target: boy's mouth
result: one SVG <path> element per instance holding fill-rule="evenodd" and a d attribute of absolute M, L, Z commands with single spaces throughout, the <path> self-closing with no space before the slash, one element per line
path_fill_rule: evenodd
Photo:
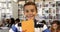
<path fill-rule="evenodd" d="M 32 19 L 30 18 L 34 18 L 34 15 L 28 15 L 27 18 Z"/>

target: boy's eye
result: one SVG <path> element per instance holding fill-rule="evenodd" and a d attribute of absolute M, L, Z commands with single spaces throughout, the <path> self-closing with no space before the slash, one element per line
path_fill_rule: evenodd
<path fill-rule="evenodd" d="M 33 8 L 31 11 L 32 12 L 34 12 Z"/>
<path fill-rule="evenodd" d="M 26 10 L 26 14 L 27 13 L 30 11 Z"/>

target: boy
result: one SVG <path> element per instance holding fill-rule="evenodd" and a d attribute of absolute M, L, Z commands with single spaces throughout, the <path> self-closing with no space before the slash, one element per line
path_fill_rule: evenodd
<path fill-rule="evenodd" d="M 24 10 L 24 15 L 25 15 L 27 20 L 22 22 L 22 31 L 26 32 L 34 32 L 34 19 L 37 14 L 37 5 L 36 7 L 35 3 L 31 2 L 29 2 L 25 4 L 23 8 Z M 31 31 L 29 31 L 29 30 L 30 30 Z"/>
<path fill-rule="evenodd" d="M 41 25 L 39 24 L 38 26 L 36 19 L 35 21 L 35 17 L 37 14 L 37 7 L 35 3 L 33 2 L 28 2 L 24 5 L 23 10 L 24 8 L 24 14 L 27 20 L 22 22 L 22 31 L 25 32 L 35 32 L 35 29 L 33 28 L 41 27 L 45 30 L 42 32 L 48 32 L 50 31 L 46 28 L 43 27 L 48 27 L 42 24 Z M 39 30 L 39 32 L 40 32 L 40 31 Z"/>

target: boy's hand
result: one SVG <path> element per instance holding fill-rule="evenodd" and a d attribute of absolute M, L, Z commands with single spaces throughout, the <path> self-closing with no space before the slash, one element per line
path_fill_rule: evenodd
<path fill-rule="evenodd" d="M 24 30 L 21 32 L 26 32 L 28 30 Z"/>

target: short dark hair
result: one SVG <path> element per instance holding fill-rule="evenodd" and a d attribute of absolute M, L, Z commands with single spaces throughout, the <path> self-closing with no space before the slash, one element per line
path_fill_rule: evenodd
<path fill-rule="evenodd" d="M 19 22 L 20 22 L 20 19 L 18 18 L 14 21 Z"/>
<path fill-rule="evenodd" d="M 51 24 L 51 25 L 54 24 L 60 25 L 60 21 L 58 20 L 54 20 Z"/>
<path fill-rule="evenodd" d="M 33 2 L 27 2 L 26 5 L 25 3 L 23 8 L 28 5 L 34 5 L 36 9 L 36 13 L 37 11 L 37 7 L 35 3 Z"/>
<path fill-rule="evenodd" d="M 45 20 L 42 20 L 41 24 L 42 23 L 46 24 L 46 21 Z"/>

